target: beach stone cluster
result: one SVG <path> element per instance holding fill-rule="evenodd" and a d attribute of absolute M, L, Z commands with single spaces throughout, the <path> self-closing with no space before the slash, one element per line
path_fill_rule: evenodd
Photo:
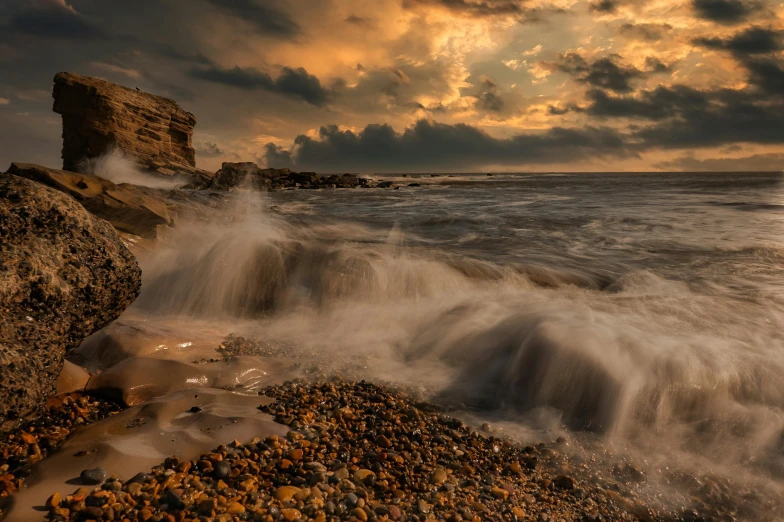
<path fill-rule="evenodd" d="M 292 521 L 303 520 L 398 521 L 561 520 L 639 520 L 626 507 L 601 490 L 546 465 L 553 452 L 543 445 L 522 447 L 465 426 L 461 421 L 435 412 L 429 407 L 369 383 L 287 384 L 265 388 L 263 393 L 277 402 L 258 408 L 293 428 L 284 439 L 275 436 L 243 444 L 236 441 L 190 461 L 172 457 L 150 471 L 124 481 L 113 475 L 99 487 L 83 487 L 68 495 L 54 493 L 47 503 L 50 520 L 97 521 Z"/>
<path fill-rule="evenodd" d="M 10 496 L 23 486 L 26 479 L 30 473 L 30 466 L 42 460 L 49 454 L 63 444 L 68 437 L 74 430 L 107 417 L 121 410 L 119 405 L 79 394 L 72 394 L 50 400 L 45 414 L 33 421 L 27 423 L 0 437 L 0 498 Z M 0 506 L 0 519 L 3 519 L 3 510 Z"/>

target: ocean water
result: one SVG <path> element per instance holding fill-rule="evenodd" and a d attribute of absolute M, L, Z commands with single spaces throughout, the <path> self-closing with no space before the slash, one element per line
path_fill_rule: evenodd
<path fill-rule="evenodd" d="M 784 475 L 784 174 L 656 174 L 539 174 L 375 176 L 396 181 L 402 188 L 216 194 L 198 214 L 183 212 L 180 223 L 158 247 L 137 250 L 144 278 L 142 295 L 119 322 L 135 332 L 164 332 L 179 343 L 153 342 L 152 357 L 194 360 L 198 349 L 230 333 L 261 341 L 280 375 L 338 375 L 405 387 L 477 424 L 488 421 L 505 435 L 524 441 L 566 439 L 575 458 L 609 468 L 623 460 L 642 470 L 648 478 L 640 493 L 653 502 L 683 506 L 695 501 L 674 478 L 689 475 L 702 487 L 703 476 L 717 477 L 739 496 L 758 495 L 759 514 L 737 514 L 738 519 L 777 520 Z M 121 345 L 124 330 L 117 330 L 113 346 Z"/>

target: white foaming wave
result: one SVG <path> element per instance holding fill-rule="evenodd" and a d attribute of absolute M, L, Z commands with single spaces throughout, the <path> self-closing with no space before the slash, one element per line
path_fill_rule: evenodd
<path fill-rule="evenodd" d="M 114 149 L 96 158 L 86 158 L 81 161 L 79 167 L 80 171 L 86 174 L 91 174 L 111 181 L 118 184 L 125 183 L 144 186 L 151 188 L 169 189 L 179 187 L 187 184 L 188 180 L 177 177 L 165 178 L 144 172 L 118 149 Z"/>

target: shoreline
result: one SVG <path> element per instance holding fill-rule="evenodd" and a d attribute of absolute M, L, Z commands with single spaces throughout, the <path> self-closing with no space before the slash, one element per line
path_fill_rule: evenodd
<path fill-rule="evenodd" d="M 75 492 L 58 492 L 49 500 L 51 520 L 265 520 L 421 520 L 432 518 L 447 520 L 637 520 L 648 516 L 646 508 L 570 476 L 556 448 L 542 444 L 524 447 L 465 426 L 461 421 L 436 412 L 437 407 L 411 401 L 408 397 L 365 382 L 309 384 L 289 382 L 260 391 L 277 402 L 258 408 L 292 429 L 284 439 L 275 436 L 245 444 L 235 441 L 193 460 L 182 461 L 174 455 L 149 471 L 125 481 L 111 479 L 101 487 L 78 488 Z"/>

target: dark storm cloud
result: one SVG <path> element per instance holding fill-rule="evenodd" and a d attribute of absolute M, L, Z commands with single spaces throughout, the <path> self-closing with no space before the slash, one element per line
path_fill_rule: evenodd
<path fill-rule="evenodd" d="M 207 0 L 207 2 L 239 19 L 250 23 L 263 32 L 279 36 L 295 36 L 300 33 L 300 26 L 286 13 L 282 11 L 271 2 L 267 0 Z"/>
<path fill-rule="evenodd" d="M 620 0 L 598 0 L 600 1 L 591 2 L 589 5 L 589 10 L 593 12 L 606 13 L 612 13 L 616 12 L 620 4 Z"/>
<path fill-rule="evenodd" d="M 672 25 L 665 23 L 660 23 L 656 24 L 650 23 L 639 24 L 625 23 L 619 27 L 619 32 L 626 37 L 649 41 L 657 41 L 662 39 L 672 31 L 673 27 Z"/>
<path fill-rule="evenodd" d="M 652 165 L 656 168 L 668 170 L 691 171 L 727 172 L 750 171 L 780 171 L 784 165 L 784 153 L 766 153 L 737 158 L 719 158 L 699 159 L 689 156 L 682 157 L 672 160 L 659 163 Z"/>
<path fill-rule="evenodd" d="M 763 93 L 774 98 L 781 100 L 784 92 L 784 66 L 781 61 L 774 58 L 748 58 L 742 62 L 749 72 L 749 82 Z"/>
<path fill-rule="evenodd" d="M 22 5 L 11 3 L 7 4 L 6 8 L 10 13 L 7 25 L 3 30 L 15 33 L 25 34 L 43 38 L 54 38 L 80 40 L 87 40 L 102 36 L 102 31 L 86 17 L 65 5 L 54 2 L 43 2 L 29 5 Z"/>
<path fill-rule="evenodd" d="M 403 7 L 409 9 L 425 6 L 439 7 L 450 11 L 455 14 L 477 18 L 504 17 L 516 17 L 520 23 L 539 23 L 545 21 L 549 16 L 566 12 L 562 9 L 549 5 L 537 7 L 526 7 L 527 0 L 403 0 Z"/>
<path fill-rule="evenodd" d="M 775 52 L 784 49 L 784 38 L 782 38 L 782 31 L 753 26 L 742 31 L 727 39 L 715 38 L 698 38 L 694 40 L 694 44 L 713 49 L 726 50 L 739 55 L 764 54 Z"/>
<path fill-rule="evenodd" d="M 251 67 L 245 68 L 237 66 L 230 69 L 226 69 L 213 65 L 214 66 L 195 68 L 189 71 L 188 75 L 194 78 L 235 87 L 246 90 L 261 90 L 275 93 L 304 101 L 312 105 L 321 107 L 326 105 L 330 94 L 321 84 L 320 80 L 315 76 L 310 74 L 303 68 L 297 68 L 283 67 L 281 74 L 274 80 L 269 73 Z"/>
<path fill-rule="evenodd" d="M 505 106 L 505 102 L 500 92 L 498 85 L 490 77 L 482 76 L 474 88 L 461 89 L 461 95 L 465 97 L 476 98 L 476 107 L 481 110 L 487 112 L 493 112 L 498 113 L 504 110 Z"/>
<path fill-rule="evenodd" d="M 464 124 L 449 125 L 421 119 L 414 125 L 397 134 L 390 125 L 371 124 L 359 133 L 340 129 L 336 126 L 321 127 L 318 140 L 305 135 L 298 135 L 291 150 L 286 150 L 273 144 L 266 145 L 265 158 L 269 166 L 289 166 L 302 169 L 317 168 L 323 171 L 369 170 L 382 171 L 403 171 L 413 169 L 452 169 L 467 170 L 488 164 L 514 165 L 524 163 L 564 162 L 590 156 L 630 157 L 635 154 L 614 130 L 603 128 L 566 129 L 556 127 L 538 134 L 519 134 L 505 139 L 495 138 L 472 126 Z"/>
<path fill-rule="evenodd" d="M 714 38 L 703 38 L 695 40 L 696 44 L 709 48 L 729 51 L 735 58 L 748 72 L 747 82 L 761 93 L 779 100 L 784 89 L 784 61 L 778 56 L 778 52 L 784 49 L 784 35 L 782 31 L 753 26 L 726 39 Z"/>
<path fill-rule="evenodd" d="M 724 24 L 732 24 L 739 23 L 747 19 L 751 15 L 762 10 L 764 6 L 759 0 L 692 0 L 692 5 L 697 15 L 701 18 Z"/>
<path fill-rule="evenodd" d="M 470 0 L 404 0 L 403 6 L 411 8 L 420 5 L 431 5 L 443 7 L 451 11 L 474 16 L 493 16 L 504 15 L 523 14 L 526 10 L 523 6 L 524 0 L 478 0 L 474 1 Z"/>
<path fill-rule="evenodd" d="M 571 75 L 578 81 L 592 86 L 619 92 L 629 92 L 633 90 L 632 82 L 637 79 L 644 78 L 651 74 L 668 71 L 668 67 L 655 58 L 648 58 L 646 62 L 647 70 L 640 70 L 635 67 L 621 65 L 616 62 L 621 58 L 617 55 L 612 55 L 590 62 L 577 53 L 571 52 L 560 56 L 552 66 L 556 69 Z"/>
<path fill-rule="evenodd" d="M 702 90 L 680 85 L 669 87 L 662 86 L 650 91 L 643 91 L 630 96 L 611 96 L 600 90 L 589 91 L 590 104 L 582 110 L 593 116 L 608 118 L 631 118 L 654 121 L 653 125 L 640 128 L 632 133 L 633 138 L 651 147 L 674 148 L 705 147 L 738 142 L 769 144 L 784 144 L 784 105 L 780 100 L 762 100 L 758 93 L 750 89 L 740 90 L 725 89 Z"/>

